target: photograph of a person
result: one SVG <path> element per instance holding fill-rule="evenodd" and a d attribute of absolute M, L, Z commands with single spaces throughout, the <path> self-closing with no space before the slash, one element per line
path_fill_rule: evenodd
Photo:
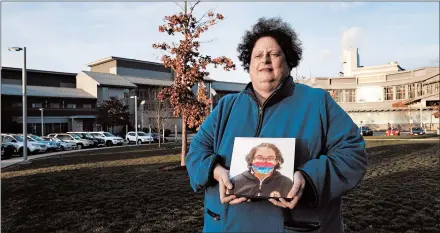
<path fill-rule="evenodd" d="M 295 143 L 295 139 L 289 138 L 236 138 L 234 145 L 233 158 L 232 156 L 230 177 L 233 184 L 233 188 L 228 190 L 228 194 L 252 198 L 286 198 L 293 185 L 293 175 Z"/>

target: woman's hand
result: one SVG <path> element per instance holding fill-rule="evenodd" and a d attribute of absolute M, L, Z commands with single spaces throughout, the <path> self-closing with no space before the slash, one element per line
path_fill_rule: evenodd
<path fill-rule="evenodd" d="M 217 164 L 213 172 L 214 178 L 219 182 L 219 186 L 220 200 L 222 204 L 228 203 L 232 205 L 233 204 L 238 204 L 247 201 L 247 199 L 243 197 L 239 198 L 238 198 L 234 195 L 232 195 L 226 196 L 227 192 L 228 189 L 232 189 L 234 187 L 233 186 L 229 178 L 229 170 L 227 170 L 221 166 L 222 165 Z"/>
<path fill-rule="evenodd" d="M 288 192 L 287 198 L 293 198 L 292 201 L 288 202 L 282 198 L 279 198 L 279 201 L 278 201 L 274 199 L 269 199 L 269 201 L 275 205 L 280 207 L 293 209 L 296 205 L 302 196 L 306 181 L 301 172 L 297 171 L 294 174 L 293 181 L 293 185 L 292 189 Z"/>

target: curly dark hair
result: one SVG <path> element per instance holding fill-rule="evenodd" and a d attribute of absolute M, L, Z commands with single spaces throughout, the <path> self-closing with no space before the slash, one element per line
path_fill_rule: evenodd
<path fill-rule="evenodd" d="M 294 30 L 288 23 L 284 22 L 278 17 L 267 19 L 263 17 L 258 19 L 258 22 L 253 26 L 251 30 L 246 31 L 242 38 L 242 42 L 237 46 L 238 57 L 246 71 L 249 71 L 249 66 L 251 58 L 252 51 L 256 41 L 262 37 L 269 36 L 275 39 L 282 49 L 286 57 L 286 60 L 290 69 L 292 69 L 298 66 L 299 62 L 302 58 L 302 54 L 301 41 L 298 39 L 297 34 Z"/>

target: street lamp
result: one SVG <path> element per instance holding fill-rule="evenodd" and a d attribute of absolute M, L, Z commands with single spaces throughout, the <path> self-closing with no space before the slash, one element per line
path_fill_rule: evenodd
<path fill-rule="evenodd" d="M 22 112 L 23 136 L 23 162 L 26 163 L 28 162 L 27 158 L 28 154 L 27 145 L 27 89 L 26 68 L 26 47 L 20 48 L 22 47 L 9 47 L 8 50 L 11 51 L 17 51 L 15 52 L 23 51 L 22 78 Z"/>
<path fill-rule="evenodd" d="M 138 145 L 138 131 L 137 126 L 138 128 L 137 121 L 137 96 L 132 96 L 129 98 L 134 98 L 135 106 L 135 125 L 136 141 L 136 145 Z"/>
<path fill-rule="evenodd" d="M 39 108 L 39 109 L 41 113 L 41 136 L 44 136 L 44 127 L 43 116 L 44 108 Z"/>
<path fill-rule="evenodd" d="M 143 132 L 144 127 L 143 126 L 144 112 L 144 108 L 145 100 L 142 100 L 140 104 L 141 105 L 142 105 L 141 121 L 141 129 Z"/>

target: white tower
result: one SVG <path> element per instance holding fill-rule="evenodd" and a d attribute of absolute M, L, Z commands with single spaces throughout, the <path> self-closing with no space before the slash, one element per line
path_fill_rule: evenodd
<path fill-rule="evenodd" d="M 359 68 L 360 66 L 359 57 L 358 48 L 352 48 L 352 47 L 348 49 L 344 49 L 342 52 L 341 61 L 343 68 L 344 77 L 350 77 L 354 74 L 352 72 L 354 68 Z"/>

